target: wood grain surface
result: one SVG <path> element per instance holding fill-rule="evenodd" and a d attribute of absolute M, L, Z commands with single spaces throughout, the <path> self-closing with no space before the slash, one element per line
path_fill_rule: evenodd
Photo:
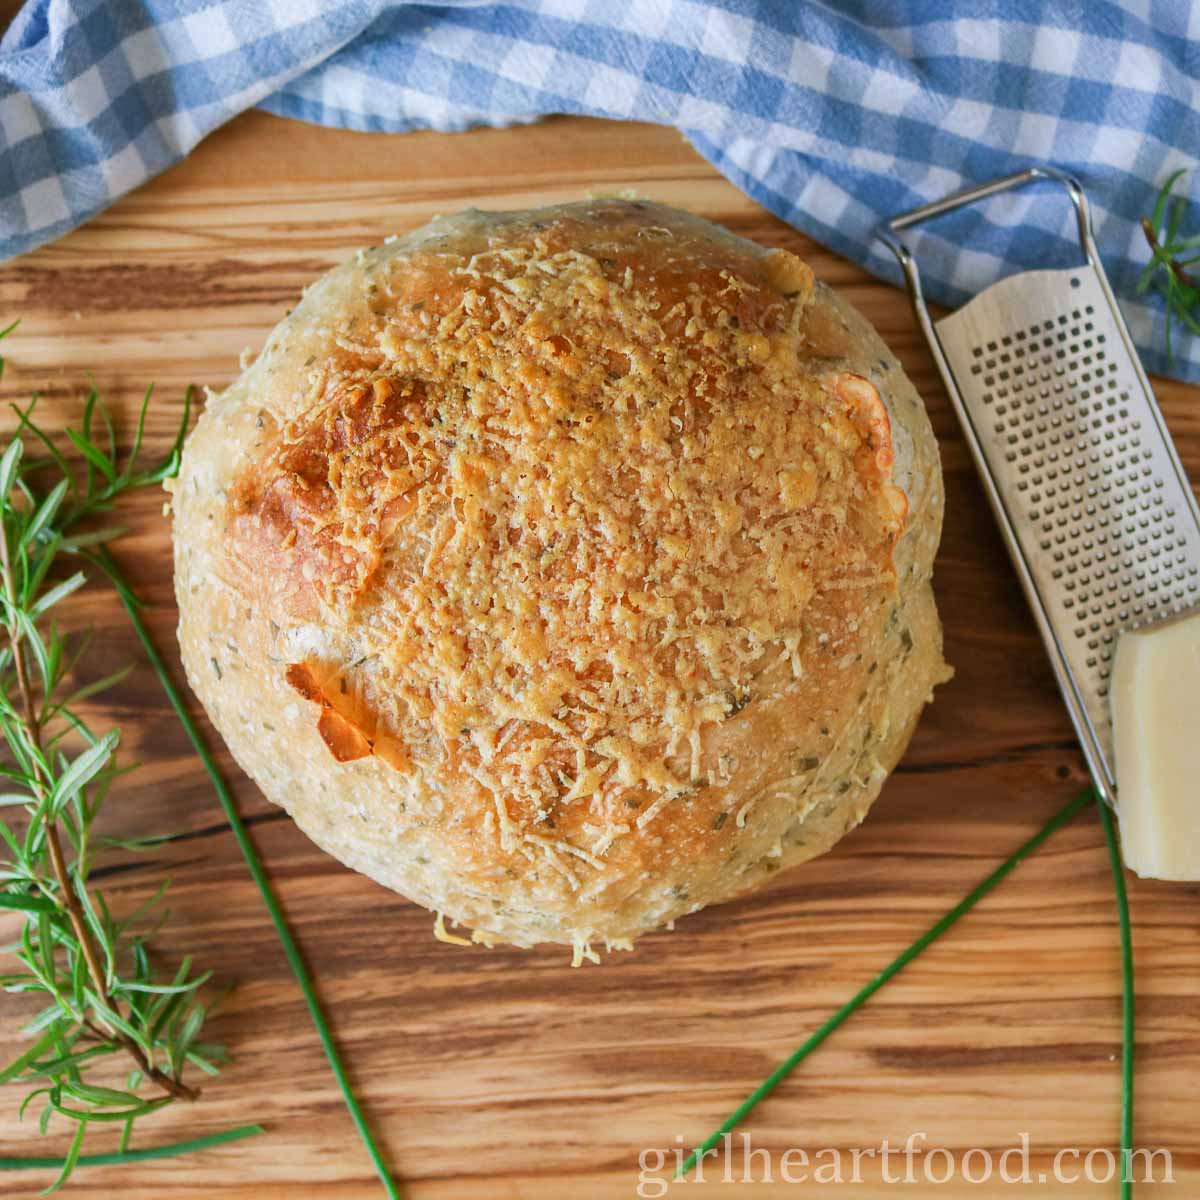
<path fill-rule="evenodd" d="M 413 1199 L 636 1197 L 641 1149 L 695 1144 L 825 1017 L 1035 829 L 1086 781 L 1080 756 L 1034 630 L 905 297 L 810 242 L 744 198 L 669 130 L 565 118 L 510 131 L 392 136 L 337 133 L 250 113 L 211 137 L 186 161 L 61 242 L 0 267 L 0 319 L 19 316 L 0 399 L 42 392 L 43 418 L 55 426 L 77 418 L 90 372 L 124 422 L 148 381 L 157 383 L 149 441 L 163 446 L 189 384 L 223 388 L 308 281 L 361 246 L 460 206 L 519 207 L 625 188 L 697 211 L 759 241 L 797 251 L 874 320 L 926 398 L 941 442 L 948 487 L 946 530 L 935 579 L 955 680 L 938 691 L 907 756 L 866 823 L 826 857 L 781 876 L 751 898 L 700 913 L 598 967 L 572 970 L 562 950 L 458 949 L 433 940 L 431 916 L 321 854 L 221 756 L 319 984 L 355 1083 L 399 1176 Z M 1115 910 L 1100 826 L 1090 810 L 1057 836 L 948 936 L 884 989 L 760 1108 L 745 1128 L 765 1150 L 867 1149 L 923 1132 L 930 1147 L 1002 1150 L 1029 1133 L 1035 1181 L 1059 1148 L 1113 1147 L 1118 1133 L 1119 972 Z M 239 1145 L 157 1165 L 79 1170 L 74 1194 L 128 1200 L 379 1196 L 269 923 L 213 796 L 111 596 L 98 586 L 73 610 L 99 628 L 90 674 L 136 660 L 138 669 L 94 716 L 125 730 L 125 753 L 144 762 L 109 804 L 107 832 L 174 835 L 149 854 L 110 853 L 96 874 L 118 910 L 134 905 L 167 873 L 174 878 L 172 923 L 158 944 L 163 956 L 190 951 L 235 987 L 212 1022 L 234 1061 L 194 1107 L 178 1106 L 140 1128 L 144 1145 L 259 1120 L 268 1133 Z M 1172 1151 L 1177 1197 L 1200 1195 L 1200 887 L 1131 881 L 1138 987 L 1137 1141 Z M 1116 1184 L 888 1185 L 877 1159 L 862 1160 L 862 1184 L 704 1182 L 676 1185 L 670 1195 L 1116 1196 Z M 158 493 L 130 503 L 118 554 L 147 601 L 158 643 L 176 665 L 169 537 Z M 1160 380 L 1157 392 L 1193 479 L 1200 479 L 1200 393 Z M 16 1122 L 17 1089 L 0 1089 L 0 1154 L 47 1153 L 66 1146 Z M 14 1051 L 22 1005 L 4 997 L 0 1052 Z M 49 1174 L 0 1175 L 0 1194 L 33 1195 Z"/>

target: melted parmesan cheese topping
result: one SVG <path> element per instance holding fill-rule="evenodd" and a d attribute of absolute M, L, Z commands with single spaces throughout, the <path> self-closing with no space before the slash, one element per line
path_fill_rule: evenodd
<path fill-rule="evenodd" d="M 456 253 L 434 241 L 368 266 L 375 325 L 343 332 L 363 345 L 363 369 L 331 380 L 300 415 L 276 431 L 270 454 L 240 481 L 231 536 L 241 562 L 272 587 L 276 622 L 317 621 L 355 647 L 353 661 L 298 664 L 288 679 L 320 708 L 323 733 L 336 757 L 376 751 L 399 771 L 413 768 L 480 791 L 503 849 L 535 836 L 539 852 L 566 871 L 592 853 L 554 835 L 554 809 L 587 800 L 609 833 L 654 821 L 657 803 L 622 811 L 623 792 L 670 797 L 700 780 L 702 731 L 741 710 L 767 666 L 785 660 L 797 677 L 804 672 L 807 608 L 823 590 L 891 587 L 893 546 L 904 523 L 904 495 L 890 483 L 891 448 L 886 411 L 867 380 L 808 363 L 798 329 L 813 283 L 807 266 L 782 250 L 760 257 L 653 223 L 635 204 L 593 207 L 590 225 L 571 217 L 489 231 L 473 253 Z"/>

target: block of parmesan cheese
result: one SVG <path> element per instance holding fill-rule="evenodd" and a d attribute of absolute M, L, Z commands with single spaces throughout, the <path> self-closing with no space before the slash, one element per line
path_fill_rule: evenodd
<path fill-rule="evenodd" d="M 1127 866 L 1141 876 L 1167 880 L 1200 880 L 1200 611 L 1123 633 L 1118 640 L 1111 687 L 1117 781 L 1117 808 L 1123 855 Z"/>

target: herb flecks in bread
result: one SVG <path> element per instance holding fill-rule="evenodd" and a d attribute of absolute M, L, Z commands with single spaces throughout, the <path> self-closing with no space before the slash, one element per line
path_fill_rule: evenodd
<path fill-rule="evenodd" d="M 924 410 L 875 334 L 784 250 L 767 251 L 679 212 L 647 203 L 591 202 L 523 214 L 464 213 L 360 256 L 315 285 L 256 362 L 207 412 L 188 449 L 175 501 L 182 647 L 194 685 L 244 767 L 322 844 L 349 863 L 495 940 L 621 941 L 754 883 L 775 865 L 820 853 L 865 813 L 943 668 L 928 576 L 940 526 L 940 474 Z M 234 625 L 241 668 L 217 676 L 208 665 Z M 277 713 L 285 728 L 258 732 Z"/>

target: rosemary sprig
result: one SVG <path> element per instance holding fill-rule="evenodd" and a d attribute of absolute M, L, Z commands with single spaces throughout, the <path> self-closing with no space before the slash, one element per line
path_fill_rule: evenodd
<path fill-rule="evenodd" d="M 5 743 L 0 761 L 1 803 L 16 819 L 0 822 L 0 907 L 23 918 L 20 936 L 7 950 L 19 967 L 0 976 L 5 991 L 41 997 L 45 1005 L 26 1027 L 34 1042 L 0 1073 L 0 1082 L 17 1082 L 29 1089 L 19 1112 L 40 1100 L 42 1132 L 55 1115 L 73 1124 L 74 1135 L 52 1191 L 72 1174 L 91 1126 L 119 1123 L 124 1153 L 137 1120 L 175 1101 L 196 1099 L 197 1090 L 182 1078 L 187 1065 L 213 1075 L 225 1052 L 199 1041 L 207 1010 L 198 993 L 212 972 L 195 972 L 190 956 L 168 971 L 152 965 L 146 939 L 162 922 L 163 886 L 133 914 L 118 918 L 90 882 L 94 820 L 114 782 L 130 768 L 116 765 L 117 729 L 99 735 L 78 711 L 79 702 L 116 682 L 123 671 L 81 688 L 72 686 L 73 672 L 87 644 L 86 638 L 68 638 L 58 626 L 55 609 L 85 583 L 84 571 L 63 572 L 62 559 L 91 553 L 119 531 L 111 528 L 76 534 L 78 522 L 107 510 L 123 492 L 157 482 L 176 469 L 187 415 L 167 457 L 147 470 L 137 465 L 149 394 L 141 406 L 133 449 L 122 465 L 106 409 L 94 388 L 86 401 L 81 431 L 66 431 L 86 465 L 82 480 L 31 417 L 36 400 L 16 412 L 19 428 L 0 458 L 0 727 Z M 23 435 L 48 451 L 42 459 L 26 459 Z"/>
<path fill-rule="evenodd" d="M 47 499 L 62 491 L 37 534 L 64 552 L 75 554 L 104 573 L 117 592 L 151 665 L 213 785 L 244 858 L 261 895 L 299 985 L 345 1103 L 390 1200 L 401 1197 L 354 1094 L 309 973 L 230 792 L 145 626 L 138 601 L 106 545 L 123 530 L 110 527 L 78 535 L 66 533 L 82 520 L 108 510 L 123 492 L 162 481 L 177 474 L 183 440 L 189 424 L 191 397 L 189 390 L 175 440 L 163 460 L 150 470 L 137 470 L 150 394 L 147 390 L 138 417 L 130 453 L 123 468 L 119 464 L 113 422 L 94 387 L 86 400 L 80 431 L 66 429 L 66 435 L 85 463 L 82 485 L 51 437 L 31 419 L 37 397 L 23 410 L 14 408 L 18 418 L 17 440 L 24 435 L 44 448 L 46 457 L 26 467 L 26 473 L 53 467 L 62 477 Z M 0 1158 L 0 1169 L 18 1169 L 40 1165 L 60 1167 L 59 1187 L 77 1165 L 130 1162 L 181 1154 L 261 1133 L 257 1124 L 170 1145 L 138 1150 L 127 1150 L 128 1126 L 117 1154 L 81 1155 L 82 1136 L 78 1136 L 65 1159 Z M 20 1074 L 41 1055 L 40 1042 L 14 1064 Z M 76 692 L 74 702 L 99 690 L 97 683 Z M 199 1045 L 183 1056 L 199 1063 Z M 19 485 L 32 503 L 34 494 L 22 478 Z M 94 428 L 103 428 L 103 447 L 93 435 Z M 165 1004 L 177 1010 L 181 1003 L 175 998 Z M 14 325 L 0 331 L 0 339 L 10 333 Z M 20 899 L 9 907 L 27 909 Z M 56 529 L 50 518 L 59 514 Z M 0 376 L 5 362 L 0 355 Z"/>
<path fill-rule="evenodd" d="M 1200 336 L 1200 277 L 1188 270 L 1200 262 L 1200 233 L 1180 237 L 1180 227 L 1189 207 L 1184 197 L 1171 198 L 1176 183 L 1186 172 L 1181 168 L 1169 177 L 1160 190 L 1151 216 L 1142 220 L 1141 225 L 1151 252 L 1151 259 L 1142 272 L 1136 290 L 1139 296 L 1152 289 L 1164 295 L 1166 317 L 1165 343 L 1168 360 L 1174 362 L 1171 339 L 1173 321 L 1178 320 L 1193 334 Z"/>

